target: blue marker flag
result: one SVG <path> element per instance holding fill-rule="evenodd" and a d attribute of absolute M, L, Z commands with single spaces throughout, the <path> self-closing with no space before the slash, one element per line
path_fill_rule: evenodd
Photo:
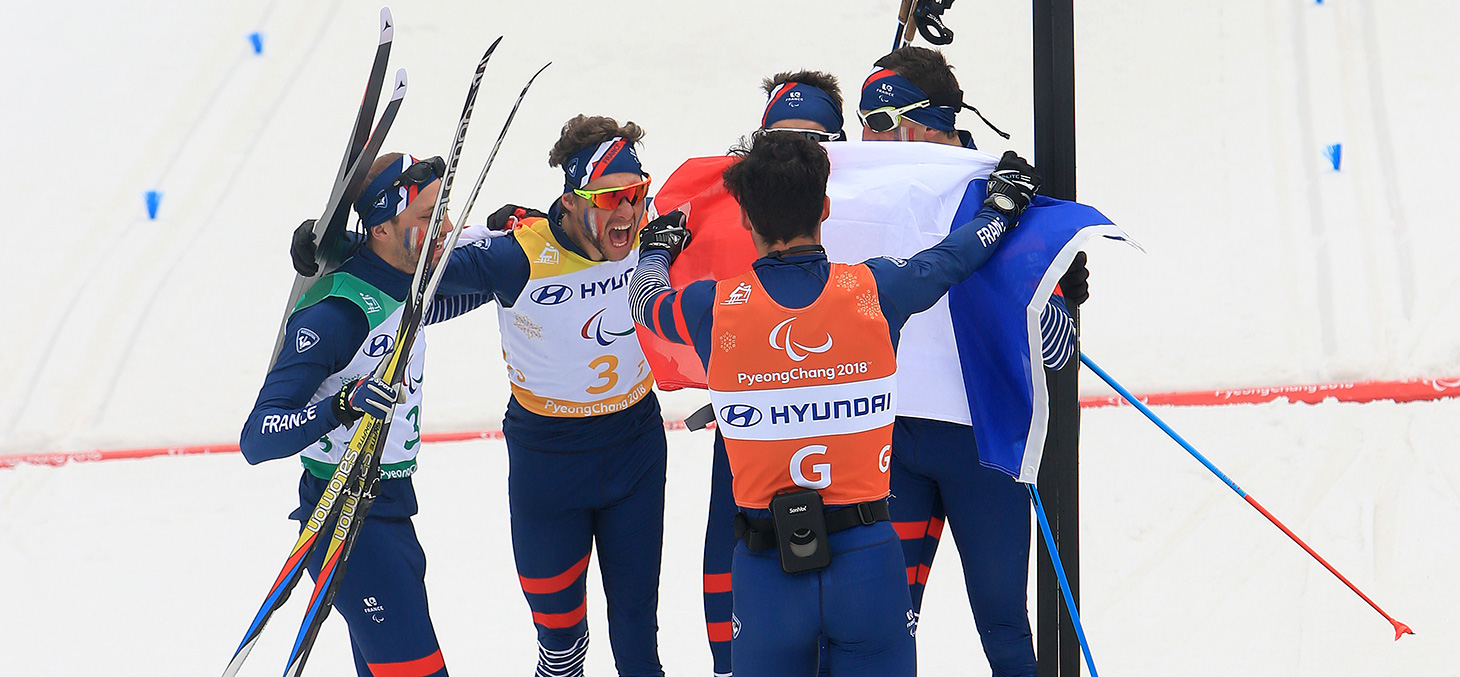
<path fill-rule="evenodd" d="M 1342 144 L 1332 144 L 1325 147 L 1325 156 L 1329 161 L 1335 171 L 1339 171 L 1340 169 L 1342 154 Z"/>
<path fill-rule="evenodd" d="M 160 204 L 162 194 L 155 190 L 150 190 L 145 193 L 144 197 L 149 219 L 155 221 Z"/>
<path fill-rule="evenodd" d="M 252 32 L 248 37 L 254 52 L 257 55 L 262 53 L 263 46 L 262 41 L 262 36 L 260 32 Z"/>

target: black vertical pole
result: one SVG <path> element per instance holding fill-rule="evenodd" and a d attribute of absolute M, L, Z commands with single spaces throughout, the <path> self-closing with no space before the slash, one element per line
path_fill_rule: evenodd
<path fill-rule="evenodd" d="M 1076 196 L 1074 32 L 1073 0 L 1033 0 L 1033 44 L 1035 164 L 1044 178 L 1043 194 L 1072 201 Z M 1050 401 L 1050 420 L 1038 484 L 1050 525 L 1077 604 L 1079 596 L 1078 448 L 1079 424 L 1078 391 L 1079 359 L 1072 359 L 1064 369 L 1046 372 Z M 1039 677 L 1079 677 L 1082 653 L 1043 539 L 1039 539 L 1037 586 L 1037 648 Z M 1078 311 L 1075 317 L 1078 332 Z"/>

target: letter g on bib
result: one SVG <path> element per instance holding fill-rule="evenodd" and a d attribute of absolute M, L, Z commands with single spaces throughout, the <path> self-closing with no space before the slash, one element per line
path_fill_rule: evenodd
<path fill-rule="evenodd" d="M 802 464 L 808 456 L 825 454 L 828 450 L 825 445 L 816 444 L 804 447 L 796 452 L 791 458 L 790 465 L 790 473 L 795 484 L 804 488 L 818 490 L 828 487 L 832 481 L 830 474 L 830 463 L 816 463 L 811 466 L 811 472 L 814 476 L 814 479 L 807 477 L 802 471 Z"/>

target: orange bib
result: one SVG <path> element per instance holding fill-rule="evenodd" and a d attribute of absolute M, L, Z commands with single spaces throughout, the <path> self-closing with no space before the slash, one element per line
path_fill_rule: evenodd
<path fill-rule="evenodd" d="M 887 495 L 891 437 L 896 408 L 895 355 L 873 277 L 867 266 L 831 263 L 829 280 L 820 296 L 808 307 L 789 310 L 772 300 L 753 271 L 717 283 L 707 380 L 718 426 L 726 442 L 736 503 L 744 508 L 766 508 L 776 493 L 801 487 L 818 490 L 827 505 L 842 505 L 880 499 Z"/>

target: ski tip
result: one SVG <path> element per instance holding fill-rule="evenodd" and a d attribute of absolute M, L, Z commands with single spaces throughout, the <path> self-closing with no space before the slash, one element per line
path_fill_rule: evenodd
<path fill-rule="evenodd" d="M 402 99 L 405 93 L 407 81 L 406 76 L 406 70 L 401 67 L 397 72 L 391 99 L 393 100 Z"/>
<path fill-rule="evenodd" d="M 380 43 L 383 44 L 393 40 L 393 36 L 394 24 L 392 15 L 388 6 L 383 6 L 380 11 Z"/>
<path fill-rule="evenodd" d="M 487 54 L 489 55 L 496 49 L 498 45 L 502 40 L 504 36 L 500 36 L 494 40 L 487 50 Z"/>
<path fill-rule="evenodd" d="M 534 74 L 528 81 L 524 88 L 523 93 L 525 94 L 528 88 L 534 83 L 538 76 L 550 66 L 552 62 L 548 62 L 537 71 Z"/>
<path fill-rule="evenodd" d="M 1395 631 L 1395 641 L 1397 642 L 1403 635 L 1408 634 L 1412 635 L 1415 634 L 1408 626 L 1396 620 L 1390 619 Z"/>

